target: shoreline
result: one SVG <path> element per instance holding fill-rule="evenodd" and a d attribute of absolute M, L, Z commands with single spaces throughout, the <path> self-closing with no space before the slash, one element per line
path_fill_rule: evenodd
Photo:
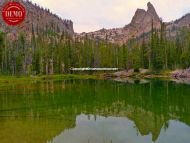
<path fill-rule="evenodd" d="M 120 71 L 116 72 L 118 73 L 105 73 L 91 74 L 93 75 L 87 74 L 66 74 L 48 75 L 24 76 L 14 76 L 4 75 L 0 75 L 0 84 L 12 84 L 29 82 L 47 81 L 51 80 L 56 81 L 62 80 L 79 79 L 88 80 L 86 79 L 103 80 L 113 80 L 118 78 L 120 79 L 124 79 L 128 78 L 133 79 L 162 79 L 167 80 L 176 81 L 179 83 L 185 82 L 186 83 L 190 83 L 190 78 L 182 78 L 173 76 L 174 70 L 173 72 L 171 71 L 163 72 L 159 74 L 148 73 L 144 73 L 134 72 L 129 74 L 128 72 Z M 120 75 L 118 74 L 119 72 L 120 74 Z"/>
<path fill-rule="evenodd" d="M 89 75 L 85 74 L 87 75 L 73 74 L 62 74 L 58 75 L 44 75 L 28 76 L 14 76 L 4 75 L 0 75 L 0 84 L 12 84 L 19 83 L 30 82 L 47 81 L 51 80 L 56 81 L 62 80 L 77 79 L 98 79 L 98 76 L 96 75 Z"/>

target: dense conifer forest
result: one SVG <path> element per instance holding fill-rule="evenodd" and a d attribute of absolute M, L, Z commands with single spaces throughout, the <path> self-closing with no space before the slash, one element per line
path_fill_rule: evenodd
<path fill-rule="evenodd" d="M 86 37 L 84 38 L 79 37 L 75 38 L 71 37 L 64 31 L 61 35 L 57 34 L 53 28 L 57 28 L 55 26 L 45 31 L 36 33 L 32 30 L 31 39 L 26 38 L 25 33 L 19 33 L 17 37 L 13 40 L 8 38 L 7 33 L 0 32 L 0 73 L 6 75 L 41 75 L 71 73 L 70 68 L 75 67 L 75 68 L 84 67 L 105 67 L 110 68 L 114 67 L 122 69 L 136 69 L 140 68 L 149 69 L 156 71 L 163 70 L 173 70 L 179 68 L 188 68 L 190 65 L 190 30 L 186 28 L 180 29 L 175 38 L 167 38 L 165 27 L 165 23 L 161 23 L 161 29 L 154 29 L 153 25 L 150 34 L 145 34 L 141 36 L 140 40 L 134 39 L 123 45 L 112 44 L 106 41 L 97 40 Z"/>

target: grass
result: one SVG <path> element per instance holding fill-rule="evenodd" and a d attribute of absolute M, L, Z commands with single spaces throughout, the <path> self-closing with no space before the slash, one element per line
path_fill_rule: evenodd
<path fill-rule="evenodd" d="M 87 74 L 62 74 L 60 75 L 51 75 L 27 76 L 8 76 L 0 75 L 0 85 L 11 84 L 20 83 L 44 81 L 52 80 L 56 81 L 61 80 L 78 79 L 104 79 L 105 75 L 103 74 L 95 74 L 91 75 Z M 131 77 L 148 78 L 169 78 L 170 76 L 171 71 L 163 71 L 155 72 L 150 71 L 149 73 L 143 74 L 138 73 L 134 73 Z"/>
<path fill-rule="evenodd" d="M 55 81 L 60 80 L 78 79 L 96 79 L 101 78 L 97 75 L 84 75 L 68 74 L 65 74 L 61 75 L 50 75 L 34 76 L 4 76 L 0 76 L 0 84 L 8 83 L 11 84 L 18 83 L 29 82 L 40 81 L 55 80 Z"/>
<path fill-rule="evenodd" d="M 171 71 L 169 70 L 162 70 L 160 71 L 149 71 L 148 73 L 142 74 L 138 74 L 138 76 L 136 77 L 151 79 L 168 79 L 166 80 L 171 79 Z"/>

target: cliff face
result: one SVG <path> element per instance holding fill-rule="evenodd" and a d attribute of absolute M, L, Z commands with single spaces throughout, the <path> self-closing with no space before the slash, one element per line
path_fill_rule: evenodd
<path fill-rule="evenodd" d="M 57 33 L 67 32 L 69 35 L 73 35 L 74 34 L 73 23 L 71 20 L 64 20 L 57 16 L 58 15 L 53 14 L 47 9 L 42 8 L 39 6 L 27 0 L 16 0 L 19 1 L 26 7 L 27 13 L 26 20 L 22 23 L 17 26 L 13 27 L 9 26 L 8 27 L 2 19 L 1 15 L 0 18 L 0 30 L 9 33 L 15 31 L 20 32 L 27 33 L 27 34 L 32 32 L 33 31 L 37 33 L 40 33 L 45 31 L 49 31 Z M 4 5 L 7 0 L 1 0 L 0 3 L 0 9 Z"/>
<path fill-rule="evenodd" d="M 150 31 L 152 26 L 152 22 L 154 23 L 154 27 L 155 27 L 159 28 L 160 24 L 160 20 L 152 4 L 150 3 L 147 4 L 148 10 L 146 11 L 142 9 L 137 9 L 137 10 L 134 17 L 133 18 L 131 24 L 130 22 L 130 26 L 134 28 L 133 30 L 136 30 L 138 35 L 139 31 L 140 33 L 145 32 L 146 32 Z"/>
<path fill-rule="evenodd" d="M 148 33 L 150 32 L 152 28 L 152 23 L 154 27 L 154 28 L 159 29 L 161 25 L 161 21 L 153 5 L 149 2 L 147 5 L 147 10 L 141 9 L 137 9 L 134 16 L 133 17 L 131 23 L 122 28 L 108 29 L 102 29 L 98 31 L 87 33 L 83 33 L 79 35 L 83 37 L 86 36 L 86 35 L 91 38 L 103 40 L 108 40 L 106 41 L 118 44 L 123 44 L 127 42 L 131 39 L 140 37 L 143 33 Z M 175 37 L 177 32 L 178 32 L 181 28 L 186 27 L 190 28 L 190 14 L 188 14 L 173 22 L 170 22 L 166 23 L 166 28 L 168 36 L 173 37 Z"/>

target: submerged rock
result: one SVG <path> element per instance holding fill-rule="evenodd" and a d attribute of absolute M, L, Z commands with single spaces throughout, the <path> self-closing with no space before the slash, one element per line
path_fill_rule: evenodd
<path fill-rule="evenodd" d="M 114 81 L 126 83 L 135 84 L 144 84 L 149 83 L 149 80 L 144 79 L 140 79 L 128 78 L 129 77 L 125 78 L 123 78 L 117 77 L 119 78 L 115 78 Z"/>
<path fill-rule="evenodd" d="M 135 82 L 136 81 L 131 78 L 123 78 L 117 77 L 119 78 L 115 78 L 114 81 L 126 83 L 134 84 Z"/>
<path fill-rule="evenodd" d="M 179 79 L 172 79 L 172 81 L 176 82 L 174 83 L 182 84 L 186 84 L 190 85 L 190 78 L 181 78 Z"/>

